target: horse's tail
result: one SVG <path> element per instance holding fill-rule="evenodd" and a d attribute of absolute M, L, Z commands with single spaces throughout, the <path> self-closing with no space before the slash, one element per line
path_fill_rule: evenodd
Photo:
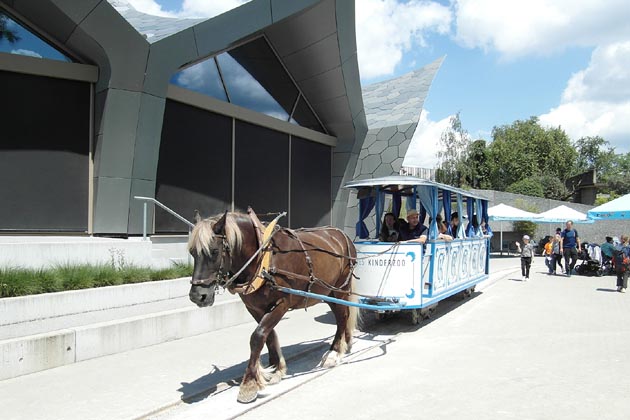
<path fill-rule="evenodd" d="M 349 306 L 349 315 L 346 329 L 347 329 L 351 337 L 353 332 L 360 325 L 361 319 L 361 312 L 359 307 L 353 306 Z M 357 295 L 353 293 L 351 293 L 348 298 L 348 302 L 358 303 L 359 299 Z M 354 285 L 356 278 L 351 273 L 350 288 L 350 292 L 354 292 Z"/>
<path fill-rule="evenodd" d="M 348 255 L 356 260 L 351 261 L 350 270 L 350 279 L 348 301 L 355 303 L 359 302 L 359 297 L 354 293 L 355 289 L 355 283 L 357 279 L 353 272 L 354 266 L 356 262 L 357 253 L 353 243 L 351 242 L 347 236 L 348 244 Z M 349 334 L 348 345 L 351 344 L 352 335 L 355 329 L 360 325 L 361 319 L 361 312 L 359 307 L 355 306 L 349 306 L 349 315 L 346 330 Z"/>

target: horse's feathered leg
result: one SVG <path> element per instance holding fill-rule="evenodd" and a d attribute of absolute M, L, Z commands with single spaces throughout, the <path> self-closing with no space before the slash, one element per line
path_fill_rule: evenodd
<path fill-rule="evenodd" d="M 277 303 L 271 310 L 263 315 L 256 329 L 251 336 L 250 341 L 250 359 L 239 389 L 238 401 L 244 403 L 249 403 L 256 399 L 258 390 L 262 389 L 267 382 L 268 378 L 265 378 L 265 373 L 260 364 L 260 355 L 263 347 L 269 335 L 287 311 L 288 307 L 285 299 L 281 299 Z"/>
<path fill-rule="evenodd" d="M 269 354 L 269 368 L 273 371 L 268 376 L 268 384 L 276 384 L 286 375 L 287 369 L 287 365 L 282 353 L 277 333 L 273 328 L 267 338 L 266 343 Z M 248 311 L 259 324 L 262 319 L 264 313 L 256 308 L 246 307 Z"/>
<path fill-rule="evenodd" d="M 269 379 L 268 384 L 276 384 L 286 375 L 287 369 L 287 365 L 282 353 L 278 337 L 274 328 L 270 332 L 267 338 L 266 343 L 269 353 L 269 361 L 270 367 L 275 368 Z"/>
<path fill-rule="evenodd" d="M 337 327 L 335 335 L 329 351 L 325 353 L 320 363 L 321 367 L 327 368 L 335 366 L 339 363 L 342 357 L 346 354 L 348 347 L 345 335 L 347 322 L 349 315 L 349 309 L 347 306 L 333 303 L 328 303 L 335 316 Z"/>

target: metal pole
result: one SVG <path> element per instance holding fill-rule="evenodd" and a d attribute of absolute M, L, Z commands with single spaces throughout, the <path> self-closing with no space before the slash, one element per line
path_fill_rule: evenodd
<path fill-rule="evenodd" d="M 143 207 L 143 241 L 146 241 L 147 239 L 146 234 L 147 236 L 147 204 L 149 204 L 145 201 L 144 200 Z"/>
<path fill-rule="evenodd" d="M 501 220 L 500 225 L 500 254 L 502 257 L 503 245 L 503 223 Z"/>

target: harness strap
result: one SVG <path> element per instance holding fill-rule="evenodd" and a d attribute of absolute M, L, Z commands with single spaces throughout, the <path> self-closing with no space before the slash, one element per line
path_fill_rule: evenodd
<path fill-rule="evenodd" d="M 263 274 L 263 271 L 268 271 L 270 266 L 272 253 L 269 246 L 265 245 L 262 251 L 262 256 L 260 260 L 256 274 L 243 291 L 242 294 L 247 295 L 253 293 L 262 287 L 266 280 Z M 279 217 L 278 217 L 268 224 L 263 233 L 259 243 L 263 246 L 265 244 L 269 241 L 275 232 L 274 231 Z M 250 215 L 253 221 L 256 231 L 259 232 L 260 228 L 263 226 L 251 208 L 251 212 Z"/>

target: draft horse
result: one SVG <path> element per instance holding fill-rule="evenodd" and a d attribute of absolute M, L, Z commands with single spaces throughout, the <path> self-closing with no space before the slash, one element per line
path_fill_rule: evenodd
<path fill-rule="evenodd" d="M 194 267 L 189 298 L 201 308 L 214 304 L 215 289 L 219 286 L 225 287 L 232 293 L 238 293 L 245 306 L 258 324 L 250 339 L 250 359 L 239 388 L 238 401 L 244 403 L 254 401 L 259 390 L 266 385 L 279 382 L 287 371 L 275 327 L 288 310 L 310 307 L 322 301 L 288 294 L 277 290 L 278 286 L 307 291 L 349 301 L 353 300 L 353 267 L 356 260 L 356 250 L 350 238 L 339 229 L 328 227 L 295 230 L 263 225 L 250 208 L 247 214 L 227 212 L 223 215 L 201 220 L 197 214 L 195 218 L 196 223 L 190 235 L 189 250 L 194 260 Z M 357 323 L 358 308 L 340 304 L 328 303 L 335 317 L 337 326 L 335 337 L 329 350 L 322 359 L 322 366 L 329 367 L 336 365 L 351 347 L 352 335 Z M 270 366 L 264 369 L 261 365 L 260 355 L 265 343 L 268 349 Z"/>

